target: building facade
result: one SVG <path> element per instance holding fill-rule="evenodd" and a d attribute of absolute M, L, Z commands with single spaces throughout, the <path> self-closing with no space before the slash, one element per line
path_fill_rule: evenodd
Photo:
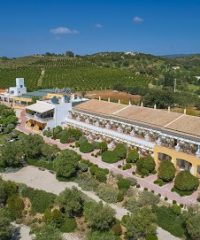
<path fill-rule="evenodd" d="M 141 154 L 153 154 L 157 168 L 162 160 L 172 161 L 178 171 L 184 170 L 188 170 L 194 175 L 198 177 L 200 176 L 200 118 L 180 113 L 171 112 L 169 108 L 167 111 L 143 107 L 143 106 L 126 105 L 98 100 L 90 100 L 73 107 L 70 111 L 70 113 L 65 122 L 67 126 L 71 126 L 77 128 L 82 129 L 88 137 L 96 141 L 104 139 L 108 141 L 110 146 L 114 146 L 118 142 L 126 143 L 130 147 L 137 148 Z"/>

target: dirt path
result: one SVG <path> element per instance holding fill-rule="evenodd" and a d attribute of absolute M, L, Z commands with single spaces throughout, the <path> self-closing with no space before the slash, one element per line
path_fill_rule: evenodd
<path fill-rule="evenodd" d="M 45 71 L 44 67 L 42 70 L 41 68 L 41 74 L 38 80 L 37 85 L 39 87 L 43 86 L 42 85 L 42 82 L 44 77 Z"/>
<path fill-rule="evenodd" d="M 80 187 L 79 188 L 77 183 L 71 182 L 60 182 L 56 179 L 55 175 L 49 172 L 48 170 L 42 171 L 35 167 L 31 166 L 28 166 L 23 168 L 16 172 L 5 173 L 1 173 L 0 176 L 5 180 L 10 180 L 19 183 L 23 183 L 30 187 L 37 189 L 40 189 L 49 192 L 51 192 L 58 195 L 61 192 L 66 188 L 71 188 L 74 186 L 76 187 L 92 199 L 98 202 L 99 201 L 100 201 L 104 202 L 93 192 L 87 191 L 83 191 Z M 164 230 L 160 228 L 158 228 L 158 236 L 159 240 L 180 240 L 180 239 L 173 236 L 171 234 Z M 122 207 L 118 206 L 115 204 L 109 204 L 116 212 L 116 218 L 120 220 L 121 220 L 122 217 L 128 213 L 128 211 Z M 105 201 L 104 204 L 106 204 Z"/>

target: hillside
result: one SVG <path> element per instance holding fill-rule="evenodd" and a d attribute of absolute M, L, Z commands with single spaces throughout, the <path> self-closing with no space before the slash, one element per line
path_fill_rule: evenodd
<path fill-rule="evenodd" d="M 143 87 L 154 86 L 163 88 L 164 87 L 173 87 L 174 83 L 174 79 L 176 79 L 177 89 L 184 91 L 195 91 L 199 90 L 199 82 L 193 77 L 196 75 L 200 75 L 200 55 L 191 55 L 174 58 L 173 59 L 161 57 L 140 53 L 126 52 L 104 52 L 91 55 L 70 57 L 69 56 L 52 54 L 28 56 L 14 59 L 0 58 L 0 88 L 8 87 L 14 84 L 16 77 L 24 77 L 29 90 L 33 90 L 39 88 L 66 87 L 70 87 L 76 90 L 96 90 L 112 88 L 117 84 L 120 83 L 125 86 L 132 87 L 138 86 Z M 174 69 L 174 67 L 178 67 L 178 69 Z"/>
<path fill-rule="evenodd" d="M 87 90 L 111 88 L 118 82 L 128 86 L 137 85 L 147 86 L 149 82 L 151 82 L 153 78 L 144 74 L 138 74 L 132 69 L 112 66 L 108 66 L 107 61 L 103 61 L 102 65 L 94 61 L 92 57 L 80 57 L 70 58 L 63 56 L 29 56 L 31 57 L 26 57 L 14 59 L 0 59 L 0 87 L 8 87 L 14 84 L 16 77 L 25 77 L 27 87 L 31 90 L 42 87 L 43 88 L 47 88 L 56 87 L 60 88 L 65 87 L 71 87 L 76 90 Z"/>

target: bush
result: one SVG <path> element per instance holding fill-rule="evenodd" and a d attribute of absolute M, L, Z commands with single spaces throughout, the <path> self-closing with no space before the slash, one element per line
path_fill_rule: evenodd
<path fill-rule="evenodd" d="M 106 182 L 107 178 L 107 174 L 109 173 L 109 170 L 107 169 L 100 168 L 96 165 L 94 165 L 90 167 L 90 173 L 100 182 Z"/>
<path fill-rule="evenodd" d="M 54 161 L 54 168 L 56 172 L 57 177 L 62 178 L 69 178 L 75 175 L 76 175 L 78 168 L 78 163 L 81 158 L 77 153 L 71 150 L 63 150 L 56 158 Z"/>
<path fill-rule="evenodd" d="M 179 215 L 181 214 L 181 207 L 179 206 L 175 203 L 176 204 L 174 204 L 170 207 L 174 214 Z"/>
<path fill-rule="evenodd" d="M 99 197 L 103 200 L 108 203 L 114 203 L 118 202 L 119 190 L 114 188 L 112 187 L 114 186 L 110 186 L 105 184 L 100 184 L 97 190 L 97 193 Z"/>
<path fill-rule="evenodd" d="M 120 160 L 117 155 L 114 151 L 105 151 L 107 152 L 103 152 L 102 157 L 102 161 L 106 162 L 107 163 L 115 163 L 119 161 Z"/>
<path fill-rule="evenodd" d="M 50 170 L 54 170 L 53 165 L 53 161 L 38 160 L 32 159 L 28 159 L 27 162 L 28 164 L 34 166 L 47 169 Z"/>
<path fill-rule="evenodd" d="M 129 187 L 130 189 L 131 183 L 129 179 L 122 178 L 119 178 L 117 183 L 119 190 L 128 191 Z"/>
<path fill-rule="evenodd" d="M 125 145 L 120 143 L 121 144 L 117 144 L 114 150 L 114 151 L 116 155 L 119 160 L 124 159 L 125 159 L 127 154 L 127 150 Z"/>
<path fill-rule="evenodd" d="M 96 191 L 97 187 L 98 187 L 98 183 L 96 179 L 95 179 L 87 173 L 82 173 L 84 174 L 80 174 L 77 180 L 78 183 L 81 188 L 86 191 Z"/>
<path fill-rule="evenodd" d="M 156 184 L 160 186 L 163 186 L 165 184 L 162 179 L 156 179 L 154 182 L 154 184 Z"/>
<path fill-rule="evenodd" d="M 137 170 L 140 174 L 146 176 L 144 175 L 149 175 L 151 173 L 155 170 L 155 163 L 154 159 L 150 156 L 148 156 L 146 157 L 140 158 L 137 162 L 136 164 L 137 168 Z"/>
<path fill-rule="evenodd" d="M 21 190 L 21 193 L 23 197 L 26 197 L 30 199 L 31 203 L 31 208 L 33 212 L 34 213 L 38 213 L 36 212 L 42 213 L 53 204 L 56 197 L 56 195 L 52 193 L 48 193 L 44 191 L 40 190 L 35 190 L 31 188 L 24 186 L 23 186 Z"/>
<path fill-rule="evenodd" d="M 108 150 L 108 147 L 106 142 L 100 142 L 98 145 L 99 150 L 100 148 L 101 153 L 102 153 Z"/>
<path fill-rule="evenodd" d="M 67 131 L 66 130 L 65 128 L 62 132 L 61 131 L 59 135 L 60 141 L 62 144 L 65 144 L 69 142 L 69 136 Z"/>
<path fill-rule="evenodd" d="M 175 179 L 174 188 L 174 190 L 178 192 L 181 195 L 189 195 L 197 189 L 199 185 L 199 180 L 188 171 L 182 171 L 178 173 Z"/>
<path fill-rule="evenodd" d="M 94 231 L 90 232 L 87 238 L 87 240 L 119 240 L 118 236 L 117 236 L 111 231 L 101 232 L 103 231 Z"/>
<path fill-rule="evenodd" d="M 164 181 L 165 182 L 169 182 L 173 180 L 174 179 L 176 170 L 173 163 L 169 161 L 165 160 L 167 161 L 161 161 L 160 165 L 158 169 L 158 177 Z"/>
<path fill-rule="evenodd" d="M 122 168 L 124 170 L 130 169 L 132 167 L 131 163 L 129 163 L 125 164 Z"/>
<path fill-rule="evenodd" d="M 85 162 L 80 162 L 78 165 L 79 170 L 82 172 L 87 172 L 89 167 L 88 164 L 84 163 Z"/>
<path fill-rule="evenodd" d="M 129 180 L 131 186 L 136 186 L 137 182 L 138 181 L 134 178 L 128 177 L 130 178 L 126 178 Z"/>
<path fill-rule="evenodd" d="M 112 227 L 112 231 L 116 234 L 114 235 L 120 236 L 122 233 L 122 228 L 120 224 L 118 223 L 116 224 Z"/>
<path fill-rule="evenodd" d="M 182 238 L 184 235 L 184 230 L 185 232 L 184 225 L 184 220 L 182 216 L 183 215 L 179 215 L 175 214 L 171 208 L 168 208 L 164 206 L 162 206 L 156 208 L 157 222 L 158 226 L 169 232 L 173 235 Z"/>
<path fill-rule="evenodd" d="M 66 217 L 63 224 L 60 229 L 61 231 L 61 232 L 65 233 L 74 232 L 77 226 L 75 218 L 72 218 Z"/>
<path fill-rule="evenodd" d="M 60 134 L 62 131 L 62 127 L 60 126 L 56 126 L 53 130 L 53 139 L 59 139 L 60 138 Z"/>
<path fill-rule="evenodd" d="M 21 218 L 22 216 L 22 212 L 24 208 L 24 204 L 23 199 L 17 196 L 13 196 L 9 198 L 7 202 L 8 204 L 8 209 L 10 213 L 11 218 L 14 220 L 18 218 Z"/>
<path fill-rule="evenodd" d="M 84 216 L 86 220 L 88 227 L 90 227 L 93 229 L 91 230 L 104 231 L 108 231 L 113 226 L 115 222 L 115 218 L 114 216 L 115 212 L 111 207 L 107 205 L 103 205 L 102 201 L 98 203 L 94 202 L 86 202 L 84 206 Z"/>
<path fill-rule="evenodd" d="M 160 201 L 159 197 L 155 195 L 152 192 L 144 191 L 139 193 L 138 204 L 141 206 L 145 206 L 150 205 L 148 206 L 153 206 L 157 205 Z"/>
<path fill-rule="evenodd" d="M 158 240 L 158 237 L 156 235 L 152 234 L 147 234 L 146 239 L 147 240 Z"/>
<path fill-rule="evenodd" d="M 128 154 L 126 161 L 128 163 L 136 163 L 139 158 L 139 155 L 137 151 L 135 150 L 131 150 Z"/>
<path fill-rule="evenodd" d="M 86 153 L 90 153 L 90 152 L 94 151 L 94 147 L 91 143 L 87 142 L 83 142 L 85 143 L 80 144 L 80 152 Z"/>

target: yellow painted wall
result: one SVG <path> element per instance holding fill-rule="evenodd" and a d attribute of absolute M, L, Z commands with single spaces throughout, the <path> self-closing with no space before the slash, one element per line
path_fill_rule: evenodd
<path fill-rule="evenodd" d="M 154 148 L 154 158 L 156 163 L 156 167 L 158 168 L 160 161 L 158 158 L 158 154 L 161 153 L 167 154 L 168 155 L 172 158 L 172 162 L 175 166 L 176 168 L 176 159 L 181 159 L 185 160 L 190 163 L 192 164 L 191 173 L 194 175 L 199 177 L 199 175 L 197 171 L 197 167 L 200 166 L 200 158 L 196 157 L 195 155 L 191 155 L 180 151 L 181 152 L 176 151 L 176 150 L 161 146 L 156 145 Z"/>
<path fill-rule="evenodd" d="M 63 97 L 63 94 L 61 93 L 48 93 L 46 97 L 44 98 L 46 99 L 50 99 L 54 97 L 61 98 Z"/>

